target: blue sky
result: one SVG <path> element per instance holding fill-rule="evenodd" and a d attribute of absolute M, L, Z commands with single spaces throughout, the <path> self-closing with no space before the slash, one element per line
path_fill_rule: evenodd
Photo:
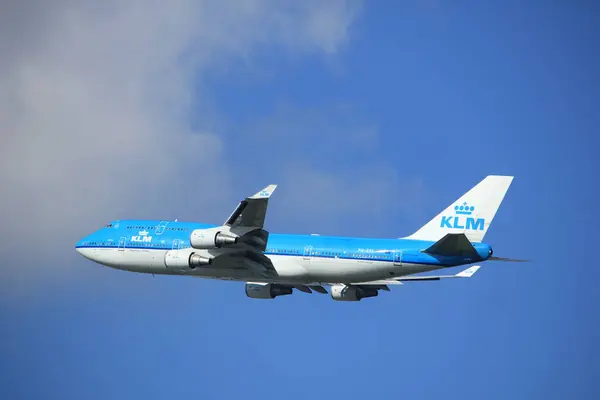
<path fill-rule="evenodd" d="M 192 90 L 172 103 L 178 117 L 200 141 L 182 147 L 180 137 L 166 136 L 181 168 L 167 169 L 176 183 L 148 178 L 139 188 L 138 147 L 156 161 L 151 142 L 165 139 L 163 133 L 135 143 L 120 156 L 133 158 L 131 165 L 119 164 L 119 173 L 104 173 L 108 158 L 86 158 L 99 168 L 85 171 L 89 179 L 55 183 L 53 196 L 71 200 L 88 220 L 64 217 L 43 235 L 51 244 L 30 255 L 31 224 L 47 225 L 53 211 L 23 202 L 11 212 L 23 215 L 29 235 L 4 237 L 0 313 L 0 398 L 100 398 L 247 397 L 370 396 L 424 398 L 597 398 L 600 367 L 598 270 L 593 259 L 599 221 L 596 198 L 599 104 L 598 6 L 590 2 L 377 2 L 337 6 L 312 14 L 306 10 L 284 9 L 289 31 L 256 24 L 243 33 L 259 43 L 251 46 L 239 39 L 216 42 L 227 49 L 215 63 L 192 62 L 187 81 L 175 81 Z M 470 280 L 410 284 L 359 303 L 340 304 L 325 296 L 298 294 L 269 301 L 252 301 L 245 297 L 242 284 L 185 278 L 143 276 L 99 267 L 79 257 L 72 248 L 75 240 L 114 218 L 176 218 L 220 223 L 241 198 L 274 181 L 280 185 L 271 202 L 267 222 L 270 231 L 362 236 L 397 237 L 410 234 L 488 174 L 511 174 L 516 177 L 486 237 L 498 256 L 530 258 L 531 264 L 488 263 Z M 295 14 L 342 16 L 296 37 Z M 97 186 L 110 193 L 114 181 L 119 202 L 85 196 Z M 78 150 L 69 146 L 67 174 L 79 165 Z M 33 184 L 17 193 L 40 197 Z M 116 130 L 135 129 L 138 124 L 125 120 Z M 341 27 L 316 40 L 323 27 Z M 216 183 L 204 176 L 225 170 Z M 212 36 L 191 35 L 196 41 L 213 40 Z M 152 161 L 159 177 L 164 164 Z M 147 92 L 165 94 L 152 86 Z M 184 191 L 196 181 L 200 187 Z"/>

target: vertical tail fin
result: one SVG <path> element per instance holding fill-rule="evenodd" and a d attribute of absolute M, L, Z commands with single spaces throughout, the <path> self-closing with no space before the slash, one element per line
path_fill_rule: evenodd
<path fill-rule="evenodd" d="M 416 232 L 407 238 L 418 240 L 438 241 L 448 233 L 464 233 L 471 242 L 481 242 L 487 231 L 514 177 L 510 176 L 498 176 L 490 175 L 483 180 Z"/>

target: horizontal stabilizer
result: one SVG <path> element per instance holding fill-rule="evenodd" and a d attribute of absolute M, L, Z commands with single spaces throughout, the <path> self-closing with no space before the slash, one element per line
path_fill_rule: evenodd
<path fill-rule="evenodd" d="M 464 278 L 469 278 L 476 273 L 478 269 L 479 271 L 480 266 L 473 266 L 466 269 L 455 275 L 455 277 Z"/>
<path fill-rule="evenodd" d="M 464 233 L 449 233 L 424 251 L 426 253 L 434 255 L 449 256 L 478 256 L 477 252 Z"/>
<path fill-rule="evenodd" d="M 514 262 L 530 262 L 530 260 L 520 259 L 506 258 L 493 256 L 489 258 L 488 261 L 495 261 Z"/>

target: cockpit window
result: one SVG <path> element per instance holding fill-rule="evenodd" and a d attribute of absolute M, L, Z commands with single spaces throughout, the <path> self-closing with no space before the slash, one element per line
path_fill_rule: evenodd
<path fill-rule="evenodd" d="M 105 225 L 105 228 L 109 228 L 112 227 L 112 223 L 110 224 Z"/>

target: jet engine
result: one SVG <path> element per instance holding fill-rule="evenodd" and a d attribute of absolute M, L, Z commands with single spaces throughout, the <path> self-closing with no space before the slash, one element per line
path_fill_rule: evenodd
<path fill-rule="evenodd" d="M 248 297 L 256 299 L 272 299 L 278 296 L 287 295 L 292 294 L 293 288 L 289 286 L 282 285 L 269 283 L 247 283 L 245 288 L 246 294 Z"/>
<path fill-rule="evenodd" d="M 227 234 L 217 229 L 198 229 L 193 231 L 190 236 L 190 243 L 192 247 L 199 249 L 205 249 L 218 248 L 224 245 L 237 243 L 239 238 L 231 234 Z"/>
<path fill-rule="evenodd" d="M 165 255 L 165 265 L 167 268 L 178 269 L 183 269 L 188 268 L 193 269 L 197 267 L 209 266 L 212 262 L 213 258 L 204 256 L 187 250 L 170 250 Z"/>
<path fill-rule="evenodd" d="M 332 298 L 337 301 L 359 301 L 364 298 L 373 297 L 378 296 L 378 290 L 374 288 L 358 287 L 354 286 L 338 285 L 332 285 L 330 290 Z"/>

